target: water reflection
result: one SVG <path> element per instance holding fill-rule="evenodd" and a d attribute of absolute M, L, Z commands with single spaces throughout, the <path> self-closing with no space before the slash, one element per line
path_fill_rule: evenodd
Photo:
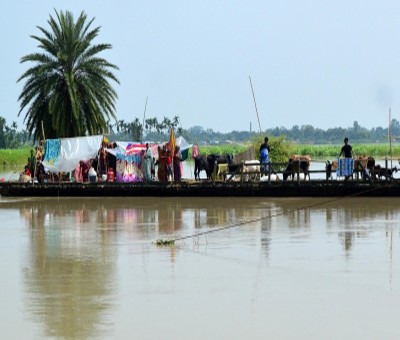
<path fill-rule="evenodd" d="M 387 221 L 397 221 L 399 217 L 400 199 L 394 198 L 353 198 L 323 199 L 305 198 L 279 199 L 241 198 L 237 199 L 203 198 L 150 198 L 97 198 L 33 199 L 1 199 L 0 208 L 17 208 L 37 239 L 47 240 L 56 229 L 61 236 L 67 233 L 76 233 L 75 238 L 78 242 L 85 230 L 91 235 L 97 235 L 105 245 L 123 233 L 132 239 L 147 240 L 161 236 L 179 237 L 199 232 L 206 229 L 235 224 L 248 221 L 260 228 L 263 242 L 272 235 L 283 229 L 306 231 L 318 223 L 329 231 L 334 231 L 344 240 L 345 250 L 350 250 L 353 238 L 367 237 L 369 231 L 367 222 L 372 220 Z"/>
<path fill-rule="evenodd" d="M 81 228 L 84 224 L 89 222 L 92 212 L 82 207 L 74 211 L 64 205 L 58 206 L 42 203 L 35 205 L 23 204 L 20 210 L 23 217 L 27 220 L 30 231 L 30 240 L 27 251 L 27 262 L 23 274 L 27 299 L 27 310 L 31 312 L 34 318 L 45 325 L 45 336 L 60 338 L 86 338 L 97 335 L 104 331 L 104 325 L 102 317 L 110 307 L 109 297 L 113 292 L 115 283 L 114 276 L 114 262 L 110 253 L 110 249 L 106 246 L 109 236 L 103 230 L 94 235 L 89 228 Z"/>
<path fill-rule="evenodd" d="M 300 243 L 304 244 L 312 238 L 317 241 L 308 243 L 308 247 L 317 247 L 319 235 L 333 235 L 334 242 L 341 247 L 344 255 L 350 257 L 357 242 L 372 238 L 377 231 L 382 230 L 387 240 L 390 257 L 393 247 L 393 228 L 400 220 L 400 199 L 394 198 L 321 199 L 305 198 L 297 199 L 241 198 L 237 199 L 223 198 L 120 198 L 10 199 L 1 198 L 0 209 L 17 209 L 29 232 L 25 263 L 22 271 L 24 290 L 26 294 L 24 304 L 35 322 L 43 324 L 45 335 L 51 337 L 89 338 L 112 332 L 113 325 L 109 323 L 108 315 L 118 308 L 119 300 L 116 296 L 120 285 L 118 262 L 126 244 L 132 247 L 141 244 L 135 250 L 145 257 L 152 251 L 142 246 L 158 238 L 186 236 L 224 226 L 240 225 L 233 241 L 246 243 L 251 246 L 259 246 L 259 257 L 270 259 L 275 252 L 290 251 L 288 248 Z M 171 253 L 170 259 L 174 262 L 181 248 L 177 247 L 161 250 Z M 285 250 L 279 240 L 283 238 L 292 238 Z M 214 242 L 230 237 L 226 233 L 214 236 Z M 262 277 L 262 269 L 256 272 Z M 259 266 L 266 266 L 260 260 Z M 245 237 L 252 238 L 249 242 Z"/>

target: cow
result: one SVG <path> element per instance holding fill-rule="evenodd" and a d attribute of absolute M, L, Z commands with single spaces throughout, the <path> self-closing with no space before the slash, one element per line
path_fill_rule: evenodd
<path fill-rule="evenodd" d="M 391 179 L 393 178 L 393 174 L 397 172 L 398 170 L 396 166 L 392 168 L 386 168 L 382 167 L 379 165 L 373 167 L 373 176 L 377 179 L 381 180 L 384 176 L 387 179 Z"/>
<path fill-rule="evenodd" d="M 293 181 L 295 177 L 295 175 L 299 175 L 300 172 L 304 174 L 304 180 L 309 179 L 310 179 L 309 167 L 310 165 L 311 157 L 308 155 L 292 155 L 289 159 L 289 163 L 286 169 L 283 174 L 283 180 L 287 180 L 291 175 Z M 298 181 L 300 179 L 298 176 Z"/>
<path fill-rule="evenodd" d="M 207 156 L 203 155 L 197 155 L 194 159 L 194 164 L 195 162 L 194 169 L 194 174 L 195 180 L 199 180 L 200 178 L 200 171 L 203 171 L 203 169 L 206 173 L 207 179 L 211 179 L 212 170 L 211 169 L 208 161 Z"/>
<path fill-rule="evenodd" d="M 337 171 L 338 164 L 337 160 L 333 160 L 331 163 L 329 160 L 326 162 L 326 180 L 333 179 L 333 175 L 332 174 Z"/>
<path fill-rule="evenodd" d="M 363 180 L 367 180 L 371 178 L 371 174 L 373 169 L 375 165 L 375 161 L 373 157 L 361 156 L 354 160 L 354 173 L 358 176 L 361 174 Z"/>
<path fill-rule="evenodd" d="M 207 159 L 210 176 L 207 176 L 207 178 L 212 178 L 214 170 L 215 169 L 216 170 L 216 174 L 218 174 L 218 165 L 223 164 L 227 164 L 229 168 L 229 166 L 233 161 L 233 155 L 229 154 L 225 155 L 220 155 L 212 154 L 207 156 Z M 225 177 L 226 175 L 226 171 L 223 176 Z"/>
<path fill-rule="evenodd" d="M 260 178 L 260 161 L 258 160 L 245 160 L 243 166 L 243 172 L 245 175 L 245 179 L 246 181 L 253 180 Z"/>

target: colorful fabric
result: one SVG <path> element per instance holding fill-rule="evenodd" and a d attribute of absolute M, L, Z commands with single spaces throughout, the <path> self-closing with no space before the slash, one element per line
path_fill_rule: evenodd
<path fill-rule="evenodd" d="M 140 171 L 141 159 L 140 154 L 133 155 L 117 154 L 116 159 L 116 182 L 137 182 L 143 180 L 143 174 L 141 170 Z"/>
<path fill-rule="evenodd" d="M 352 175 L 354 170 L 354 159 L 352 158 L 340 158 L 339 160 L 338 158 L 337 176 L 342 177 L 344 176 L 347 177 Z"/>
<path fill-rule="evenodd" d="M 181 151 L 182 162 L 186 160 L 188 158 L 189 148 L 182 150 Z"/>
<path fill-rule="evenodd" d="M 47 164 L 54 165 L 56 162 L 60 154 L 60 149 L 61 143 L 60 139 L 47 139 L 46 142 L 44 160 Z"/>
<path fill-rule="evenodd" d="M 136 143 L 130 143 L 126 146 L 125 153 L 127 155 L 131 155 L 139 153 L 143 150 L 146 150 L 146 144 Z"/>
<path fill-rule="evenodd" d="M 176 141 L 176 140 L 173 128 L 172 130 L 171 128 L 170 134 L 170 138 L 168 143 L 168 149 L 171 153 L 172 157 L 173 157 L 175 151 Z"/>

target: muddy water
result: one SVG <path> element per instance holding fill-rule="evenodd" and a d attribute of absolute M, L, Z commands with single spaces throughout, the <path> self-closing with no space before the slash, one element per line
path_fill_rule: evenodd
<path fill-rule="evenodd" d="M 0 202 L 0 264 L 2 339 L 89 339 L 385 339 L 399 339 L 398 319 L 400 308 L 400 199 L 365 198 L 325 199 L 243 199 L 151 198 L 97 199 L 93 198 L 43 199 L 16 199 L 1 197 Z M 154 240 L 179 238 L 204 233 L 208 234 L 176 242 L 174 247 L 153 245 Z"/>

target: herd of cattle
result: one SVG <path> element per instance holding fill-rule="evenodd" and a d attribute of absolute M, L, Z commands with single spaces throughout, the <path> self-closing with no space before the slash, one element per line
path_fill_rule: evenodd
<path fill-rule="evenodd" d="M 195 180 L 200 180 L 200 172 L 205 171 L 208 180 L 213 179 L 213 174 L 226 179 L 227 174 L 232 174 L 231 178 L 235 178 L 234 174 L 244 176 L 244 180 L 259 180 L 263 181 L 268 180 L 275 181 L 293 179 L 310 180 L 310 169 L 311 157 L 308 155 L 294 155 L 290 157 L 283 171 L 276 171 L 271 168 L 266 177 L 267 170 L 258 160 L 248 160 L 238 164 L 233 164 L 233 155 L 198 155 L 194 160 L 194 174 Z M 394 173 L 398 171 L 397 167 L 387 168 L 381 166 L 375 162 L 374 158 L 361 156 L 354 160 L 354 171 L 350 177 L 365 180 L 371 180 L 392 179 Z M 333 161 L 327 161 L 325 168 L 327 181 L 333 178 L 336 173 L 338 165 L 337 159 Z"/>

